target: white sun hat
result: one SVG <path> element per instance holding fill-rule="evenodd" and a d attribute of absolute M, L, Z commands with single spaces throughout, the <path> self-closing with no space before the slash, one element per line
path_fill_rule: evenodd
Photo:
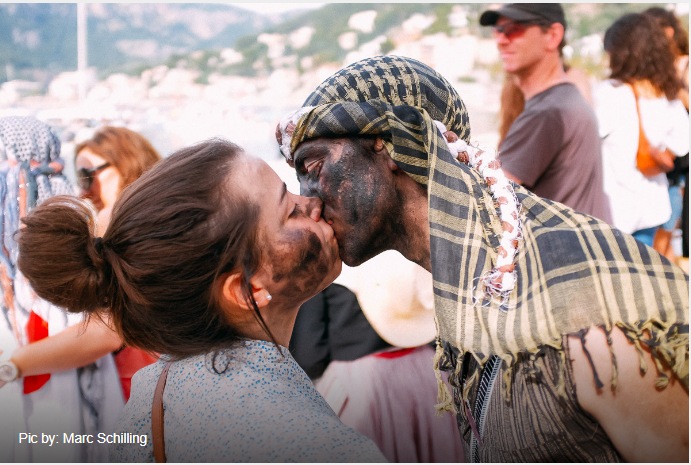
<path fill-rule="evenodd" d="M 356 295 L 364 314 L 375 331 L 387 342 L 398 347 L 415 347 L 431 342 L 436 334 L 432 276 L 425 269 L 403 257 L 399 252 L 390 250 L 380 254 L 357 267 L 348 267 L 344 265 L 342 273 L 334 282 L 348 288 Z"/>

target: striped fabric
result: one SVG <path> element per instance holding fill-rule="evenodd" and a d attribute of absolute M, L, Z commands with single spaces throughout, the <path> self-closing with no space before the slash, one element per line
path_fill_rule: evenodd
<path fill-rule="evenodd" d="M 498 380 L 484 392 L 482 382 L 478 391 L 469 393 L 469 402 L 475 406 L 474 412 L 482 440 L 481 444 L 475 439 L 467 419 L 459 415 L 457 420 L 464 446 L 466 462 L 479 463 L 519 462 L 528 463 L 561 463 L 565 462 L 586 463 L 600 462 L 615 463 L 624 461 L 601 426 L 579 407 L 573 374 L 568 367 L 565 373 L 565 391 L 562 395 L 554 380 L 559 379 L 561 368 L 561 357 L 557 349 L 547 348 L 532 360 L 525 356 L 519 363 L 527 369 L 515 371 L 512 385 L 510 402 L 505 402 L 500 391 L 500 380 L 505 369 L 500 362 L 494 367 L 498 369 Z M 478 418 L 479 401 L 483 401 L 482 418 Z M 484 399 L 479 398 L 484 393 Z"/>
<path fill-rule="evenodd" d="M 431 259 L 439 337 L 439 366 L 451 372 L 450 385 L 458 387 L 462 355 L 470 351 L 482 366 L 491 354 L 506 361 L 502 384 L 504 396 L 510 399 L 511 370 L 519 354 L 537 354 L 544 346 L 563 351 L 561 336 L 601 325 L 607 332 L 618 325 L 640 350 L 640 343 L 648 344 L 657 358 L 665 360 L 688 388 L 688 276 L 658 253 L 601 221 L 535 195 L 518 185 L 514 189 L 521 204 L 524 241 L 516 257 L 517 282 L 507 303 L 485 299 L 477 281 L 496 263 L 502 227 L 495 201 L 485 180 L 473 169 L 459 162 L 451 153 L 432 120 L 437 120 L 468 142 L 470 133 L 467 111 L 455 89 L 431 68 L 410 59 L 388 56 L 363 60 L 341 70 L 321 84 L 306 100 L 304 107 L 314 107 L 304 113 L 293 130 L 288 159 L 302 141 L 322 137 L 380 135 L 395 162 L 428 190 Z M 564 396 L 564 365 L 557 385 Z M 455 409 L 447 392 L 443 408 Z M 669 380 L 661 373 L 657 383 L 662 388 Z M 643 336 L 646 329 L 652 337 Z M 466 399 L 469 388 L 463 390 Z"/>

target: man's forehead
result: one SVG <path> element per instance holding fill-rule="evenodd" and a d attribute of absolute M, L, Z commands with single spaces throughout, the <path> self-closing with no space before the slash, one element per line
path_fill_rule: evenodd
<path fill-rule="evenodd" d="M 302 155 L 307 156 L 334 154 L 340 153 L 348 139 L 317 138 L 306 141 L 302 143 L 295 149 L 295 158 Z"/>

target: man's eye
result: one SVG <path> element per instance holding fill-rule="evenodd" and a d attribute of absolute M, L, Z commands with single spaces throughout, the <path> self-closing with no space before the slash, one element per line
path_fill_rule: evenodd
<path fill-rule="evenodd" d="M 310 174 L 308 175 L 318 176 L 322 165 L 323 165 L 323 159 L 315 159 L 313 160 L 308 160 L 304 165 L 304 169 L 305 173 Z"/>

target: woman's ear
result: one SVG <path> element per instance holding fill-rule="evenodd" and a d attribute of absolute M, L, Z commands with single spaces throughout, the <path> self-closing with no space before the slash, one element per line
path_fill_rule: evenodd
<path fill-rule="evenodd" d="M 222 298 L 236 307 L 247 310 L 252 310 L 252 304 L 246 299 L 245 287 L 243 284 L 244 277 L 241 272 L 227 274 L 222 280 L 221 292 Z M 259 281 L 255 279 L 250 279 L 250 285 L 252 293 L 251 297 L 259 308 L 266 306 L 270 302 L 272 298 L 270 294 Z"/>

